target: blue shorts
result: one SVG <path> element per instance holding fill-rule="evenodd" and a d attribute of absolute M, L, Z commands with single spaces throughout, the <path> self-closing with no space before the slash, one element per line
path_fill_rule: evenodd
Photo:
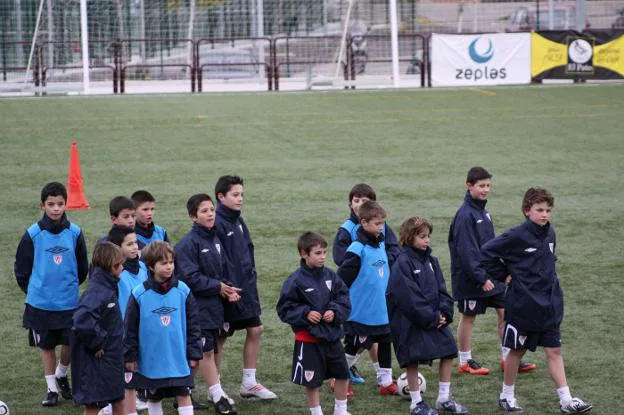
<path fill-rule="evenodd" d="M 509 322 L 505 325 L 503 337 L 503 346 L 517 351 L 528 350 L 534 352 L 538 346 L 550 348 L 557 348 L 561 347 L 560 331 L 559 326 L 553 329 L 542 331 L 522 331 Z"/>
<path fill-rule="evenodd" d="M 466 299 L 458 300 L 458 309 L 460 313 L 469 316 L 474 316 L 480 314 L 485 314 L 487 308 L 504 309 L 505 304 L 504 302 L 505 294 L 502 293 L 494 296 L 471 299 Z"/>
<path fill-rule="evenodd" d="M 333 378 L 340 379 L 348 379 L 349 375 L 349 370 L 344 350 L 339 339 L 331 343 L 308 343 L 299 341 L 295 341 L 293 356 L 292 370 L 291 374 L 293 383 L 304 386 L 314 388 L 320 387 L 325 379 Z"/>

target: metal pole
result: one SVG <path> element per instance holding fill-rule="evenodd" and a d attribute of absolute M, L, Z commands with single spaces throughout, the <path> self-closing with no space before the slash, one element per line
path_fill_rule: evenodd
<path fill-rule="evenodd" d="M 16 46 L 17 52 L 18 64 L 17 66 L 21 67 L 24 65 L 23 46 L 21 43 L 23 39 L 22 16 L 21 4 L 21 0 L 15 0 L 16 14 L 16 40 L 18 43 Z"/>
<path fill-rule="evenodd" d="M 586 0 L 576 0 L 576 30 L 580 32 L 586 29 Z"/>
<path fill-rule="evenodd" d="M 554 5 L 554 0 L 549 0 L 548 3 L 548 14 L 549 12 L 548 19 L 548 29 L 550 30 L 554 30 L 554 14 L 555 10 Z"/>
<path fill-rule="evenodd" d="M 52 0 L 47 0 L 48 22 L 48 36 L 47 36 L 49 44 L 48 45 L 48 67 L 54 67 L 54 46 L 52 42 L 54 41 L 54 28 L 53 13 Z"/>
<path fill-rule="evenodd" d="M 392 71 L 393 83 L 394 87 L 400 87 L 399 70 L 399 59 L 398 36 L 397 6 L 396 0 L 389 0 L 390 12 L 391 38 L 392 62 Z"/>
<path fill-rule="evenodd" d="M 142 39 L 146 39 L 145 26 L 145 4 L 144 0 L 140 0 L 139 8 L 140 26 L 140 33 L 139 37 Z M 145 61 L 147 57 L 146 52 L 145 42 L 143 41 L 139 43 L 140 47 L 140 51 L 141 61 Z"/>
<path fill-rule="evenodd" d="M 80 0 L 81 22 L 81 36 L 82 44 L 83 78 L 83 93 L 87 96 L 89 93 L 90 86 L 89 67 L 89 59 L 88 36 L 88 29 L 87 6 L 87 0 Z"/>
<path fill-rule="evenodd" d="M 257 20 L 256 27 L 256 31 L 255 35 L 260 38 L 260 37 L 264 37 L 264 0 L 256 0 L 256 16 Z M 266 75 L 265 70 L 266 69 L 265 58 L 266 51 L 265 50 L 266 45 L 265 41 L 260 41 L 262 45 L 258 48 L 259 50 L 259 74 L 263 79 Z"/>

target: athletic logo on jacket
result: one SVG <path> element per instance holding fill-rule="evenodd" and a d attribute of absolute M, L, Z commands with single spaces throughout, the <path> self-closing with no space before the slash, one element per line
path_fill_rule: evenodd
<path fill-rule="evenodd" d="M 221 250 L 220 244 L 215 244 L 215 246 L 219 254 L 220 254 Z"/>
<path fill-rule="evenodd" d="M 550 242 L 552 243 L 549 243 L 549 246 L 551 253 L 555 254 L 554 253 L 554 243 Z"/>
<path fill-rule="evenodd" d="M 160 317 L 160 321 L 162 326 L 166 327 L 170 325 L 171 321 L 171 314 L 176 311 L 177 311 L 177 308 L 164 306 L 153 310 L 152 311 L 152 312 L 159 315 Z"/>
<path fill-rule="evenodd" d="M 328 290 L 330 290 L 331 292 L 332 286 L 332 281 L 330 280 L 325 280 L 325 285 L 327 286 Z"/>

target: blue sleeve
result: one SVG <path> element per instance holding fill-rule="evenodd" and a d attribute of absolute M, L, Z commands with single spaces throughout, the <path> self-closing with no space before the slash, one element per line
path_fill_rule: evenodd
<path fill-rule="evenodd" d="M 504 262 L 505 257 L 509 249 L 514 243 L 515 238 L 512 232 L 508 231 L 496 237 L 485 243 L 481 249 L 480 263 L 477 272 L 483 275 L 490 275 L 493 279 L 503 281 L 509 273 Z"/>
<path fill-rule="evenodd" d="M 341 227 L 338 231 L 336 235 L 333 243 L 332 252 L 334 263 L 338 266 L 342 265 L 348 248 L 352 242 L 350 234 L 345 229 Z"/>
<path fill-rule="evenodd" d="M 177 278 L 188 285 L 194 295 L 198 297 L 211 297 L 220 295 L 221 283 L 218 279 L 212 278 L 202 273 L 199 267 L 199 259 L 197 256 L 198 252 L 195 246 L 189 241 L 180 241 L 175 248 L 175 271 Z M 221 266 L 221 264 L 215 264 L 215 268 Z"/>
<path fill-rule="evenodd" d="M 439 287 L 440 308 L 441 312 L 445 315 L 447 321 L 447 325 L 453 321 L 453 316 L 454 312 L 453 308 L 454 302 L 452 297 L 448 293 L 445 282 L 441 267 L 437 258 L 432 257 L 431 259 L 433 263 L 434 271 Z"/>
<path fill-rule="evenodd" d="M 299 295 L 297 285 L 294 280 L 293 275 L 291 275 L 285 282 L 283 286 L 276 306 L 276 310 L 280 320 L 294 327 L 306 327 L 311 324 L 307 319 L 307 315 L 312 310 L 310 306 L 302 301 Z M 323 310 L 315 310 L 320 312 Z"/>
<path fill-rule="evenodd" d="M 17 283 L 23 292 L 27 293 L 29 281 L 32 271 L 34 259 L 34 244 L 28 232 L 25 232 L 17 247 L 15 263 L 14 264 L 14 271 Z"/>
<path fill-rule="evenodd" d="M 77 261 L 77 268 L 79 284 L 82 284 L 86 279 L 89 272 L 89 266 L 88 259 L 87 248 L 83 232 L 81 231 L 76 244 L 75 253 Z"/>
<path fill-rule="evenodd" d="M 81 298 L 79 306 L 73 316 L 73 324 L 72 331 L 80 342 L 86 345 L 86 347 L 94 353 L 103 347 L 105 340 L 108 335 L 108 331 L 102 328 L 99 323 L 101 319 L 103 310 L 104 311 L 107 303 L 106 299 L 92 290 L 87 289 Z"/>
<path fill-rule="evenodd" d="M 351 306 L 348 288 L 341 278 L 336 277 L 334 280 L 334 285 L 330 302 L 328 303 L 327 310 L 333 310 L 335 315 L 334 320 L 332 323 L 339 326 L 347 319 L 351 311 Z"/>
<path fill-rule="evenodd" d="M 139 345 L 139 337 L 138 339 L 140 316 L 140 307 L 134 295 L 130 295 L 126 309 L 124 324 L 125 328 L 124 333 L 124 362 L 134 362 L 138 361 Z"/>
<path fill-rule="evenodd" d="M 384 240 L 386 253 L 389 261 L 389 267 L 391 267 L 397 259 L 400 253 L 398 241 L 395 234 L 389 225 L 386 224 L 385 241 Z"/>
<path fill-rule="evenodd" d="M 388 294 L 400 312 L 406 316 L 409 321 L 416 325 L 427 329 L 431 329 L 435 328 L 439 319 L 439 314 L 438 310 L 434 310 L 424 295 L 418 281 L 411 277 L 411 269 L 406 261 L 399 260 L 392 269 L 389 283 Z"/>
<path fill-rule="evenodd" d="M 347 287 L 351 287 L 358 275 L 361 267 L 361 260 L 360 256 L 352 252 L 347 252 L 345 256 L 344 260 L 340 266 L 337 271 L 338 276 L 343 280 Z"/>
<path fill-rule="evenodd" d="M 187 360 L 201 360 L 203 356 L 201 337 L 201 330 L 199 322 L 198 310 L 192 293 L 189 293 L 186 300 L 186 316 L 187 338 Z"/>
<path fill-rule="evenodd" d="M 477 238 L 476 231 L 472 222 L 471 217 L 466 218 L 462 215 L 458 215 L 452 227 L 453 240 L 456 245 L 457 260 L 462 271 L 462 274 L 473 280 L 478 285 L 483 285 L 487 279 L 487 275 L 485 275 L 476 271 L 479 264 L 481 250 Z"/>

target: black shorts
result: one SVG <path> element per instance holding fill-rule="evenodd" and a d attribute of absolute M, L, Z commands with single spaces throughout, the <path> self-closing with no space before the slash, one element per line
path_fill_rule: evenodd
<path fill-rule="evenodd" d="M 110 404 L 114 404 L 123 400 L 124 399 L 123 397 L 121 398 L 110 401 L 104 401 L 89 403 L 85 404 L 85 406 L 96 407 L 100 409 L 102 409 Z"/>
<path fill-rule="evenodd" d="M 259 316 L 257 316 L 247 319 L 239 320 L 231 322 L 225 322 L 222 327 L 219 331 L 219 337 L 231 337 L 235 331 L 242 330 L 253 327 L 257 327 L 262 325 L 262 323 Z"/>
<path fill-rule="evenodd" d="M 469 316 L 474 316 L 480 314 L 485 314 L 487 308 L 504 309 L 505 304 L 504 302 L 505 294 L 503 293 L 493 296 L 474 299 L 463 299 L 458 301 L 458 309 L 460 313 Z"/>
<path fill-rule="evenodd" d="M 344 346 L 353 346 L 359 349 L 365 349 L 369 350 L 374 343 L 392 343 L 392 338 L 391 334 L 364 336 L 347 334 L 344 338 Z"/>
<path fill-rule="evenodd" d="M 146 400 L 156 401 L 160 401 L 165 398 L 172 398 L 180 396 L 191 396 L 190 388 L 186 387 L 165 387 L 152 390 L 146 390 Z"/>
<path fill-rule="evenodd" d="M 508 322 L 505 326 L 503 337 L 503 346 L 517 351 L 528 350 L 534 352 L 538 346 L 553 348 L 557 348 L 561 347 L 560 331 L 559 327 L 550 330 L 542 331 L 521 331 Z"/>
<path fill-rule="evenodd" d="M 28 329 L 28 339 L 30 347 L 38 347 L 43 350 L 50 350 L 59 345 L 65 345 L 67 346 L 71 343 L 69 342 L 71 328 L 66 328 L 65 329 L 41 330 Z"/>
<path fill-rule="evenodd" d="M 330 343 L 306 343 L 299 341 L 295 341 L 293 353 L 293 361 L 291 374 L 293 383 L 304 386 L 314 388 L 320 387 L 325 379 L 333 378 L 340 379 L 348 379 L 349 375 L 349 370 L 343 347 L 338 339 L 334 342 Z"/>
<path fill-rule="evenodd" d="M 125 389 L 137 389 L 135 382 L 134 372 L 128 371 L 126 370 L 124 373 L 124 385 Z"/>
<path fill-rule="evenodd" d="M 201 338 L 202 342 L 202 349 L 203 353 L 210 352 L 218 353 L 218 345 L 216 340 L 220 330 L 202 330 Z"/>

